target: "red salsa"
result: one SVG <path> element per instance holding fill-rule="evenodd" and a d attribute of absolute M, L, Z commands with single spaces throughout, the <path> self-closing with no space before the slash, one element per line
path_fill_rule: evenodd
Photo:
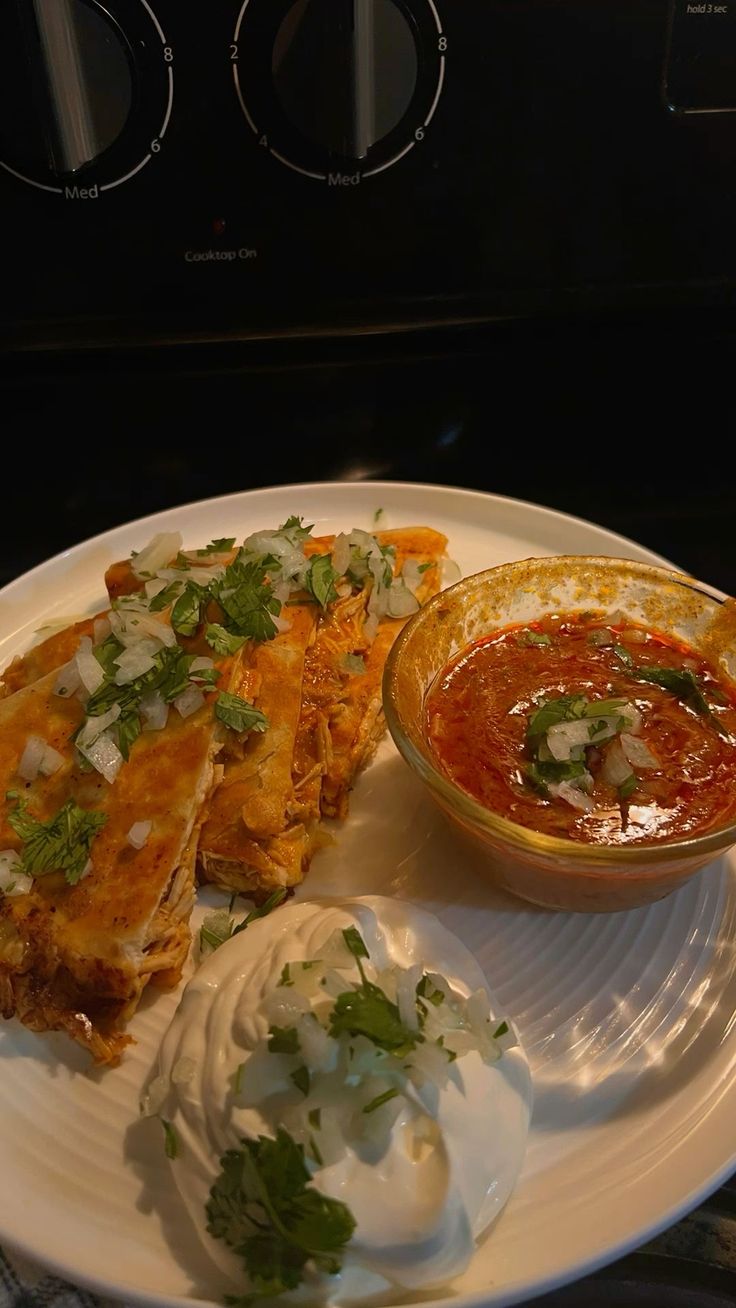
<path fill-rule="evenodd" d="M 533 830 L 592 843 L 615 844 L 683 839 L 736 821 L 736 689 L 690 648 L 623 620 L 575 614 L 550 616 L 530 626 L 503 629 L 467 647 L 440 674 L 426 697 L 426 732 L 441 771 L 488 809 Z"/>

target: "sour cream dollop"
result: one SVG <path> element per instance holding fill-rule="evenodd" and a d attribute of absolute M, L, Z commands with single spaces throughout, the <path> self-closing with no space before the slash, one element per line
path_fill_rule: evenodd
<path fill-rule="evenodd" d="M 243 1293 L 245 1278 L 242 1261 L 223 1243 L 206 1233 L 205 1207 L 225 1150 L 238 1148 L 242 1139 L 275 1134 L 277 1126 L 297 1121 L 303 1096 L 288 1079 L 288 1057 L 267 1053 L 269 1026 L 286 1026 L 294 1018 L 288 1003 L 310 1007 L 298 990 L 278 988 L 285 975 L 331 951 L 343 930 L 356 927 L 368 950 L 370 974 L 382 978 L 395 967 L 442 975 L 457 996 L 485 999 L 488 984 L 477 962 L 461 941 L 430 914 L 402 901 L 375 896 L 295 903 L 253 923 L 207 958 L 189 983 L 161 1048 L 159 1084 L 170 1086 L 163 1116 L 172 1120 L 178 1139 L 178 1156 L 170 1165 L 177 1188 L 213 1265 L 212 1293 Z M 348 1205 L 357 1223 L 338 1276 L 314 1275 L 288 1298 L 301 1302 L 352 1304 L 374 1298 L 396 1287 L 412 1291 L 444 1285 L 468 1266 L 478 1238 L 499 1214 L 514 1188 L 524 1157 L 532 1101 L 531 1079 L 525 1054 L 516 1046 L 492 1062 L 475 1050 L 458 1055 L 437 1083 L 431 1077 L 393 1099 L 385 1142 L 369 1139 L 343 1149 L 336 1161 L 310 1164 L 313 1186 Z M 323 1109 L 325 1130 L 339 1118 L 340 1099 Z M 278 995 L 284 995 L 285 1017 L 275 1021 Z M 492 1029 L 501 1017 L 489 996 Z"/>

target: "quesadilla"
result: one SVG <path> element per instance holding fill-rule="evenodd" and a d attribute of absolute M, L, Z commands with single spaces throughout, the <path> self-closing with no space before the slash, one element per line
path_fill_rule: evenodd
<path fill-rule="evenodd" d="M 6 1018 L 15 1015 L 33 1031 L 64 1030 L 91 1052 L 98 1063 L 116 1063 L 127 1040 L 124 1029 L 149 979 L 166 988 L 177 984 L 189 946 L 197 841 L 203 807 L 215 779 L 214 759 L 220 747 L 211 706 L 207 701 L 186 718 L 172 711 L 164 728 L 140 733 L 111 785 L 94 767 L 87 770 L 73 738 L 85 725 L 85 708 L 77 697 L 56 694 L 56 671 L 0 701 L 0 844 L 6 864 L 15 852 L 18 881 L 26 893 L 14 894 L 11 882 L 0 902 L 0 1009 Z M 56 755 L 51 776 L 40 770 L 32 781 L 22 763 L 32 741 L 40 741 Z"/>
<path fill-rule="evenodd" d="M 291 631 L 274 639 L 270 648 L 283 659 L 288 650 L 290 673 L 271 685 L 268 709 L 261 697 L 256 702 L 266 713 L 290 703 L 289 724 L 269 750 L 269 735 L 250 746 L 242 761 L 226 761 L 223 781 L 212 799 L 200 842 L 200 874 L 226 889 L 244 891 L 262 899 L 276 888 L 293 886 L 302 880 L 319 842 L 320 817 L 346 817 L 349 793 L 359 772 L 369 761 L 385 728 L 381 704 L 381 681 L 387 655 L 406 618 L 383 615 L 371 629 L 370 599 L 376 588 L 353 582 L 314 616 L 310 627 L 304 607 L 295 608 Z M 368 536 L 359 532 L 352 548 L 374 549 L 393 580 L 408 568 L 416 583 L 415 609 L 440 588 L 440 564 L 448 543 L 443 535 L 426 528 L 409 528 Z M 278 801 L 268 831 L 263 826 L 262 810 L 270 791 L 269 770 L 278 767 L 281 782 Z M 309 541 L 311 557 L 329 556 L 337 573 L 335 538 L 327 537 Z M 300 702 L 298 719 L 292 710 Z"/>
<path fill-rule="evenodd" d="M 346 815 L 349 791 L 383 731 L 380 688 L 385 658 L 406 617 L 439 588 L 445 537 L 426 528 L 315 538 L 298 518 L 275 530 L 253 534 L 238 549 L 230 538 L 184 553 L 178 533 L 158 535 L 142 552 L 107 569 L 111 609 L 55 633 L 11 663 L 0 686 L 0 897 L 0 1010 L 36 1030 L 65 1030 L 101 1063 L 115 1063 L 128 1039 L 124 1029 L 147 983 L 175 986 L 188 948 L 195 875 L 259 899 L 300 882 L 321 839 L 321 818 Z"/>

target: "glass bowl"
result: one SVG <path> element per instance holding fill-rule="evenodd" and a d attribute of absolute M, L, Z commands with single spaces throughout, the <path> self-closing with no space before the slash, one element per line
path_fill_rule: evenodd
<path fill-rule="evenodd" d="M 385 670 L 383 692 L 387 724 L 398 749 L 452 823 L 486 853 L 484 863 L 494 883 L 523 898 L 546 907 L 574 911 L 619 911 L 642 905 L 664 897 L 736 842 L 736 822 L 681 840 L 644 843 L 621 847 L 596 845 L 536 832 L 487 809 L 438 770 L 424 730 L 424 703 L 427 690 L 454 655 L 474 641 L 505 626 L 532 622 L 546 615 L 590 610 L 610 615 L 621 611 L 631 620 L 687 643 L 732 681 L 736 681 L 736 601 L 687 576 L 655 566 L 611 557 L 569 556 L 518 561 L 470 576 L 436 596 L 410 620 L 392 649 Z"/>

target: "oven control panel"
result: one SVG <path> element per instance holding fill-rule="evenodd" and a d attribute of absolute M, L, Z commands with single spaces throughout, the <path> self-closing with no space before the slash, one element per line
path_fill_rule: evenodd
<path fill-rule="evenodd" d="M 6 0 L 0 8 L 0 193 L 6 249 L 0 332 L 3 345 L 241 336 L 422 324 L 677 299 L 692 302 L 708 287 L 727 299 L 736 277 L 736 3 L 703 4 L 698 0 L 374 0 L 221 0 L 203 5 L 172 0 Z"/>

